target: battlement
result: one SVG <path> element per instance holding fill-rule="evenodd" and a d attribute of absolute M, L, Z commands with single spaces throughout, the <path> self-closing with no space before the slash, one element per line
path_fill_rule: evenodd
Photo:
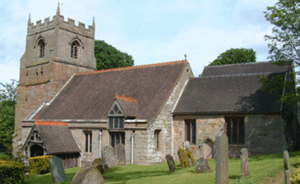
<path fill-rule="evenodd" d="M 30 16 L 29 14 L 28 27 L 28 33 L 26 34 L 30 35 L 49 30 L 54 29 L 57 27 L 65 30 L 77 33 L 83 36 L 89 37 L 94 39 L 95 27 L 94 18 L 93 20 L 93 24 L 88 26 L 88 28 L 85 28 L 85 24 L 81 22 L 78 22 L 78 27 L 75 23 L 74 19 L 72 19 L 68 18 L 68 21 L 64 21 L 64 16 L 60 15 L 59 5 L 58 8 L 56 15 L 54 15 L 52 21 L 50 21 L 50 17 L 45 18 L 43 23 L 42 24 L 42 20 L 37 20 L 35 26 L 31 21 Z"/>

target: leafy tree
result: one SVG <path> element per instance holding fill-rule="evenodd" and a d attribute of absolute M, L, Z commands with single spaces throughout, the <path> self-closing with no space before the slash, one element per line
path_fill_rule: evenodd
<path fill-rule="evenodd" d="M 239 63 L 243 63 L 256 62 L 256 57 L 255 52 L 253 49 L 237 48 L 236 49 L 232 48 L 220 54 L 213 62 L 208 65 L 210 66 L 215 65 L 234 64 Z"/>
<path fill-rule="evenodd" d="M 270 42 L 268 45 L 269 51 L 270 56 L 268 58 L 274 63 L 278 65 L 282 65 L 286 64 L 299 66 L 300 64 L 300 0 L 280 0 L 273 6 L 267 7 L 268 11 L 264 12 L 265 14 L 265 18 L 274 25 L 272 31 L 273 35 L 265 35 L 266 40 Z M 295 90 L 285 93 L 284 97 L 279 99 L 284 101 L 282 102 L 289 103 L 296 102 L 300 99 Z M 266 87 L 274 86 L 284 82 L 284 80 L 279 80 L 273 79 L 269 80 L 265 78 L 261 77 L 261 81 L 263 82 Z M 294 80 L 289 80 L 290 82 L 286 84 L 286 88 L 294 88 Z M 295 75 L 292 70 L 292 72 L 288 74 L 288 78 L 295 79 Z"/>
<path fill-rule="evenodd" d="M 134 65 L 134 61 L 132 58 L 132 56 L 122 52 L 118 50 L 114 47 L 100 40 L 96 40 L 95 43 L 95 49 L 96 67 L 99 70 L 114 68 L 124 67 L 128 66 L 132 66 Z"/>
<path fill-rule="evenodd" d="M 17 92 L 17 82 L 13 79 L 11 84 L 6 84 L 0 83 L 0 85 L 5 89 L 0 89 L 0 151 L 1 151 L 6 154 L 11 155 L 12 153 L 12 140 L 14 131 L 15 113 L 15 108 Z"/>

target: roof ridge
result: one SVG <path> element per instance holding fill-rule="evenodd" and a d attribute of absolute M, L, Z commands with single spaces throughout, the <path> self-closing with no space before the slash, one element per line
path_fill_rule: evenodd
<path fill-rule="evenodd" d="M 115 97 L 116 99 L 120 99 L 128 101 L 132 101 L 136 102 L 137 100 L 137 99 L 132 97 L 128 97 L 124 96 L 125 95 L 119 96 L 116 92 Z"/>
<path fill-rule="evenodd" d="M 253 62 L 243 63 L 239 63 L 229 64 L 219 65 L 205 66 L 206 67 L 224 67 L 228 66 L 241 65 L 245 65 L 258 64 L 262 64 L 269 63 L 274 64 L 270 61 L 261 61 L 259 62 Z"/>
<path fill-rule="evenodd" d="M 200 78 L 207 78 L 222 77 L 226 77 L 235 76 L 233 77 L 244 76 L 254 75 L 263 74 L 274 74 L 285 73 L 285 71 L 280 71 L 282 72 L 265 72 L 253 73 L 239 74 L 235 74 L 221 75 L 205 76 L 195 77 L 191 79 Z"/>
<path fill-rule="evenodd" d="M 36 125 L 40 125 L 53 126 L 67 126 L 69 125 L 65 122 L 61 122 L 49 121 L 38 121 L 38 117 L 36 117 L 36 120 L 34 124 Z"/>
<path fill-rule="evenodd" d="M 179 60 L 177 61 L 165 62 L 159 63 L 149 64 L 133 66 L 117 68 L 102 70 L 93 71 L 83 72 L 76 73 L 75 75 L 82 75 L 89 74 L 102 73 L 114 71 L 125 70 L 141 68 L 150 67 L 160 66 L 176 64 L 185 63 L 187 63 L 187 60 Z"/>

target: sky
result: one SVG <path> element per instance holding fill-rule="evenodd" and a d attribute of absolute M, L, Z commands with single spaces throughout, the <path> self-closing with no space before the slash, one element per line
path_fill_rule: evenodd
<path fill-rule="evenodd" d="M 257 61 L 268 61 L 268 42 L 264 40 L 264 35 L 271 35 L 273 26 L 266 20 L 263 13 L 268 6 L 272 6 L 279 0 L 153 0 L 149 1 L 135 0 L 88 0 L 84 1 L 60 0 L 60 13 L 64 16 L 65 22 L 69 18 L 75 19 L 75 24 L 78 25 L 78 21 L 85 23 L 86 28 L 91 25 L 94 16 L 96 25 L 95 40 L 102 40 L 133 57 L 135 65 L 139 65 L 183 60 L 185 53 L 195 76 L 201 74 L 204 67 L 214 60 L 223 52 L 231 48 L 252 48 L 256 53 Z M 43 23 L 45 18 L 50 17 L 50 21 L 55 14 L 58 4 L 58 0 L 0 0 L 0 83 L 11 83 L 10 79 L 19 80 L 19 70 L 20 60 L 25 50 L 28 17 L 31 13 L 31 20 L 34 24 L 41 19 Z"/>

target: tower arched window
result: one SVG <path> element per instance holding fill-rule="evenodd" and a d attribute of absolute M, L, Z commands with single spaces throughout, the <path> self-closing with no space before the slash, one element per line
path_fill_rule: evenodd
<path fill-rule="evenodd" d="M 77 59 L 78 57 L 79 46 L 79 42 L 78 41 L 74 41 L 73 43 L 72 41 L 71 48 L 71 58 Z"/>
<path fill-rule="evenodd" d="M 44 57 L 45 51 L 45 42 L 42 40 L 41 39 L 38 43 L 39 48 L 40 52 L 40 53 L 39 57 L 42 58 Z"/>

